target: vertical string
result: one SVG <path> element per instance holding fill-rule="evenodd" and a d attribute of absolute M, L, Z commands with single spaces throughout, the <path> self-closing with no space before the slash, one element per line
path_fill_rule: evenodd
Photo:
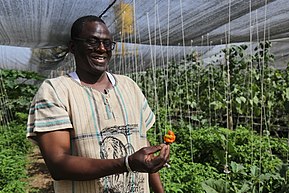
<path fill-rule="evenodd" d="M 230 89 L 231 85 L 230 80 L 230 64 L 229 57 L 230 35 L 231 25 L 230 27 L 231 21 L 231 0 L 229 0 L 228 9 L 228 29 L 224 31 L 226 31 L 227 38 L 226 36 L 226 46 L 227 51 L 225 56 L 226 58 L 227 76 L 227 87 L 226 92 L 227 110 L 227 127 L 228 129 L 232 129 L 232 124 L 231 115 L 232 117 L 231 110 L 231 93 Z M 225 192 L 228 192 L 228 177 L 229 179 L 228 173 L 229 175 L 228 168 L 228 151 L 229 147 L 228 139 L 229 141 L 228 132 L 226 135 L 226 141 L 225 160 L 225 165 L 224 169 L 226 176 Z"/>
<path fill-rule="evenodd" d="M 170 40 L 170 0 L 167 0 L 168 9 L 167 10 L 167 32 L 166 49 L 166 53 L 167 51 L 166 58 L 166 68 L 165 73 L 166 71 L 165 78 L 165 92 L 166 110 L 165 115 L 166 113 L 166 118 L 169 122 L 170 128 L 172 124 L 171 117 L 170 115 L 169 117 L 169 107 L 170 102 L 168 98 L 168 89 L 169 71 L 169 52 L 170 46 L 169 48 Z M 167 132 L 166 130 L 165 132 Z"/>
<path fill-rule="evenodd" d="M 137 1 L 133 0 L 133 16 L 134 24 L 133 29 L 134 33 L 133 31 L 134 37 L 134 58 L 133 58 L 135 66 L 135 79 L 138 84 L 139 80 L 138 71 L 139 71 L 138 66 L 139 66 L 137 58 L 138 58 L 138 51 L 137 40 L 137 36 L 136 25 L 137 27 L 136 21 L 137 23 L 136 18 L 136 2 Z"/>
<path fill-rule="evenodd" d="M 262 142 L 263 130 L 263 121 L 265 127 L 266 137 L 268 140 L 268 130 L 266 117 L 266 113 L 264 97 L 264 79 L 265 61 L 265 53 L 263 50 L 262 61 L 260 62 L 261 76 L 261 108 L 260 127 L 260 139 Z M 265 17 L 264 24 L 263 43 L 263 49 L 266 49 L 266 23 L 267 5 L 267 0 L 265 0 L 265 6 L 264 19 Z M 259 163 L 260 175 L 262 172 L 262 145 L 260 146 L 259 157 Z M 259 185 L 259 191 L 260 193 L 261 184 L 260 182 Z M 271 99 L 266 99 L 269 100 Z M 261 142 L 260 144 L 262 144 Z M 259 56 L 260 58 L 260 55 Z"/>
<path fill-rule="evenodd" d="M 1 107 L 0 110 L 0 122 L 1 120 L 0 130 L 4 131 L 4 129 L 8 129 L 8 132 L 2 132 L 6 135 L 4 137 L 7 139 L 9 135 L 11 135 L 12 134 L 10 128 L 9 124 L 13 119 L 12 113 L 10 109 L 7 104 L 8 100 L 8 97 L 3 80 L 3 76 L 2 74 L 3 72 L 1 68 L 0 71 L 0 95 L 1 93 L 0 100 Z M 11 145 L 10 144 L 9 140 L 7 145 Z M 1 148 L 0 150 L 1 152 Z"/>
<path fill-rule="evenodd" d="M 203 111 L 201 110 L 200 99 L 200 90 L 201 80 L 200 73 L 201 75 L 200 71 L 203 67 L 203 62 L 204 48 L 203 50 L 204 44 L 204 37 L 202 34 L 201 39 L 201 46 L 202 50 L 201 48 L 200 66 L 198 67 L 197 80 L 198 80 L 197 87 L 197 102 L 198 106 L 197 111 L 198 127 L 202 126 L 201 125 L 201 123 L 200 119 L 202 115 Z"/>
<path fill-rule="evenodd" d="M 209 113 L 209 127 L 211 127 L 212 123 L 211 124 L 212 120 L 211 107 L 211 65 L 207 66 L 209 67 L 208 72 L 208 97 Z M 208 51 L 209 49 L 210 51 L 209 41 L 209 33 L 207 33 L 207 45 L 205 46 L 209 47 Z"/>
<path fill-rule="evenodd" d="M 155 105 L 156 109 L 155 110 L 157 113 L 158 114 L 160 113 L 158 107 L 159 106 L 158 101 L 157 84 L 156 76 L 157 70 L 156 66 L 157 58 L 157 26 L 157 11 L 158 9 L 157 0 L 155 0 L 154 5 L 155 5 L 154 8 L 154 26 L 154 50 L 153 50 L 154 52 L 153 63 L 152 63 L 155 67 L 155 71 L 154 78 L 152 78 L 156 81 L 154 82 L 155 100 L 156 104 Z M 160 116 L 157 116 L 157 127 L 160 128 Z M 157 131 L 155 128 L 154 133 L 154 134 L 155 139 L 157 135 Z M 160 140 L 162 139 L 160 135 Z"/>
<path fill-rule="evenodd" d="M 252 44 L 253 40 L 253 33 L 252 28 L 253 30 L 252 21 L 252 0 L 250 0 L 249 6 L 250 12 L 250 29 L 249 27 L 250 33 L 250 45 L 249 43 L 250 49 L 250 82 L 250 86 L 251 100 L 252 102 L 254 97 L 253 86 L 253 60 L 252 62 L 253 56 L 253 48 Z M 250 110 L 251 116 L 251 130 L 253 133 L 254 129 L 254 104 L 255 103 L 251 102 L 251 112 Z M 252 143 L 251 150 L 251 165 L 253 164 L 254 150 L 253 144 Z M 251 141 L 253 141 L 253 135 L 251 135 Z"/>
<path fill-rule="evenodd" d="M 260 156 L 262 151 L 261 143 L 262 145 L 262 141 L 263 125 L 262 123 L 263 119 L 263 108 L 262 110 L 263 106 L 262 104 L 263 99 L 262 98 L 263 98 L 262 85 L 262 77 L 260 78 L 261 82 L 261 100 L 260 109 L 261 107 L 260 121 L 260 130 L 259 132 L 260 140 L 259 154 Z M 256 34 L 257 34 L 256 38 L 257 38 L 256 42 L 258 42 L 258 45 L 256 46 L 259 46 L 260 40 L 259 41 L 259 36 L 258 19 L 258 12 L 256 9 Z M 260 157 L 259 160 L 259 173 L 260 175 L 262 171 L 261 170 L 261 164 L 262 166 L 261 160 L 261 156 Z M 258 51 L 258 63 L 259 67 L 261 65 L 260 58 L 260 52 Z M 257 192 L 260 192 L 261 183 L 258 183 L 259 191 Z M 262 67 L 259 68 L 262 70 Z"/>
<path fill-rule="evenodd" d="M 1 104 L 2 109 L 1 107 L 1 109 L 4 113 L 0 116 L 2 119 L 3 123 L 9 127 L 9 121 L 10 123 L 13 119 L 13 115 L 12 112 L 8 106 L 7 104 L 8 102 L 8 97 L 5 86 L 3 79 L 3 77 L 2 73 L 3 73 L 2 69 L 0 69 L 0 81 L 1 83 L 0 88 L 0 92 L 2 96 L 0 97 L 1 101 L 0 100 Z"/>
<path fill-rule="evenodd" d="M 185 34 L 184 27 L 183 10 L 183 4 L 182 0 L 180 0 L 180 8 L 181 18 L 182 40 L 183 56 L 184 60 L 184 64 L 185 82 L 185 91 L 186 89 L 185 98 L 185 103 L 187 106 L 187 113 L 185 117 L 189 118 L 188 119 L 189 125 L 191 127 L 188 127 L 190 135 L 191 153 L 191 158 L 193 161 L 192 148 L 192 140 L 191 135 L 192 137 L 191 131 L 192 133 L 191 120 L 191 114 L 190 109 L 189 96 L 188 79 L 187 61 L 186 54 Z"/>
<path fill-rule="evenodd" d="M 154 97 L 154 103 L 155 111 L 158 112 L 158 103 L 157 90 L 156 86 L 157 87 L 156 75 L 155 62 L 154 55 L 152 47 L 152 43 L 151 36 L 150 27 L 149 14 L 147 11 L 147 20 L 148 28 L 149 42 L 150 48 L 151 62 L 151 66 L 153 73 L 153 81 Z"/>
<path fill-rule="evenodd" d="M 158 4 L 156 4 L 157 9 L 156 10 L 157 17 L 158 33 L 160 44 L 160 48 L 158 49 L 161 53 L 161 61 L 160 61 L 162 68 L 162 76 L 164 76 L 165 92 L 164 90 L 165 100 L 165 106 L 161 107 L 164 108 L 165 108 L 165 112 L 164 119 L 162 122 L 165 120 L 167 121 L 168 120 L 167 109 L 168 104 L 167 97 L 167 87 L 168 77 L 166 71 L 167 73 L 167 66 L 169 66 L 165 64 L 164 53 L 162 38 L 161 29 L 160 21 L 159 10 Z M 163 132 L 162 134 L 161 132 L 160 139 L 162 141 Z M 165 128 L 165 133 L 167 133 L 167 131 Z"/>

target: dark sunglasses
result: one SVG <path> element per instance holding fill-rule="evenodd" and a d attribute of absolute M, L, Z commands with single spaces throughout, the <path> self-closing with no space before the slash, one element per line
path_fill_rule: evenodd
<path fill-rule="evenodd" d="M 99 48 L 100 44 L 102 43 L 105 49 L 109 51 L 113 50 L 115 48 L 116 42 L 114 42 L 108 39 L 101 40 L 97 38 L 90 38 L 86 39 L 78 38 L 74 37 L 76 38 L 73 38 L 73 40 L 85 42 L 87 45 L 88 46 L 94 49 L 97 48 L 95 49 Z"/>

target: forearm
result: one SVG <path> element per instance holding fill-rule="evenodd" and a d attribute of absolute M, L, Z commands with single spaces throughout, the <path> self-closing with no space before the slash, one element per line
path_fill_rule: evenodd
<path fill-rule="evenodd" d="M 76 180 L 74 181 L 90 180 L 97 179 L 106 176 L 118 173 L 122 173 L 127 171 L 124 162 L 124 158 L 114 159 L 95 159 L 75 156 L 65 155 L 55 161 L 46 160 L 47 165 L 52 176 L 56 180 Z"/>
<path fill-rule="evenodd" d="M 69 129 L 64 130 L 49 132 L 38 133 L 37 138 L 39 147 L 46 164 L 50 172 L 52 177 L 56 180 L 73 180 L 77 181 L 82 180 L 91 180 L 96 179 L 113 174 L 126 172 L 125 162 L 124 164 L 124 158 L 114 159 L 95 159 L 84 157 L 70 155 L 71 149 Z"/>
<path fill-rule="evenodd" d="M 149 174 L 149 180 L 150 186 L 152 189 L 154 193 L 164 193 L 164 189 L 162 183 L 160 179 L 160 176 L 158 172 L 157 173 L 153 173 Z"/>
<path fill-rule="evenodd" d="M 112 159 L 96 159 L 70 155 L 71 149 L 69 130 L 62 130 L 58 131 L 38 133 L 38 144 L 47 166 L 52 176 L 56 180 L 72 180 L 76 181 L 97 179 L 109 175 L 127 172 L 127 170 L 124 158 Z M 168 160 L 169 156 L 169 146 L 163 145 L 142 148 L 130 156 L 130 163 L 128 163 L 133 170 L 148 173 L 158 172 Z M 155 152 L 159 152 L 159 156 L 152 156 Z"/>

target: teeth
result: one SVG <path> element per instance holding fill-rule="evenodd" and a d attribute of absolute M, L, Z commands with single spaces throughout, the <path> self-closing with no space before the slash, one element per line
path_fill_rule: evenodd
<path fill-rule="evenodd" d="M 98 56 L 99 57 L 94 57 L 94 58 L 102 60 L 106 58 L 102 57 Z"/>

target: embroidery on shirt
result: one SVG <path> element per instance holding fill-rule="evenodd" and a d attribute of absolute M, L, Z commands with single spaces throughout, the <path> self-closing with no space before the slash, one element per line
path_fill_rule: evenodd
<path fill-rule="evenodd" d="M 116 126 L 106 128 L 101 131 L 102 139 L 103 139 L 100 145 L 100 153 L 101 159 L 115 159 L 123 157 L 131 154 L 135 152 L 134 146 L 130 143 L 129 136 L 135 134 L 139 135 L 138 130 L 138 124 L 130 124 L 132 125 Z M 133 192 L 144 193 L 144 176 L 140 173 L 123 173 L 121 174 L 117 174 L 109 176 L 105 178 L 101 178 L 102 182 L 106 184 L 105 189 L 101 190 L 106 193 L 129 193 Z"/>

